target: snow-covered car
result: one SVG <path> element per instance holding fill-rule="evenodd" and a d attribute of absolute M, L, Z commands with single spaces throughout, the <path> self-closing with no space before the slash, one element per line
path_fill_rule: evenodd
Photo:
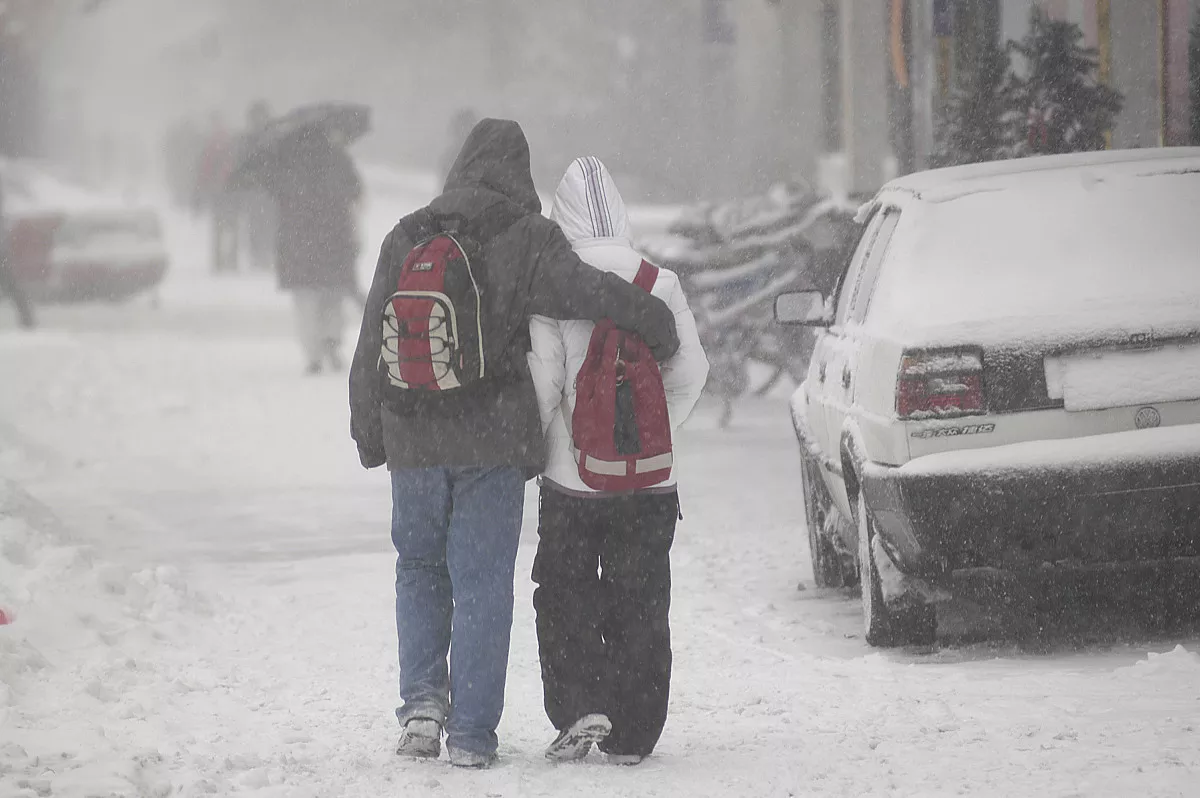
<path fill-rule="evenodd" d="M 820 585 L 848 584 L 860 578 L 866 637 L 873 646 L 932 643 L 936 633 L 935 603 L 980 577 L 1059 574 L 1052 569 L 1151 569 L 1200 554 L 1200 148 L 1178 148 L 1053 156 L 929 171 L 889 182 L 859 213 L 861 236 L 834 297 L 803 291 L 777 297 L 778 321 L 821 327 L 807 377 L 791 399 L 791 411 L 802 454 L 802 478 L 815 581 Z"/>
<path fill-rule="evenodd" d="M 0 161 L 0 176 L 5 194 L 5 212 L 13 270 L 32 297 L 40 301 L 123 300 L 156 287 L 167 271 L 168 257 L 158 213 L 148 208 L 136 207 L 58 179 L 39 164 L 27 161 Z"/>

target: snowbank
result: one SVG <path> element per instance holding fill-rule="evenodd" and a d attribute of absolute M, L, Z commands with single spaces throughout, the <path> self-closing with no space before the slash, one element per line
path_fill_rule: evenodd
<path fill-rule="evenodd" d="M 14 515 L 0 514 L 0 605 L 12 622 L 0 627 L 0 795 L 19 797 L 59 794 L 98 795 L 168 795 L 172 789 L 156 740 L 154 714 L 174 682 L 172 657 L 193 626 L 212 616 L 209 602 L 189 590 L 175 569 L 168 567 L 131 571 L 94 559 L 86 548 L 54 540 Z"/>
<path fill-rule="evenodd" d="M 1182 645 L 1177 645 L 1171 651 L 1161 653 L 1149 652 L 1146 658 L 1126 667 L 1117 668 L 1115 673 L 1120 676 L 1126 676 L 1138 679 L 1152 679 L 1177 677 L 1193 681 L 1200 680 L 1200 654 L 1188 650 Z"/>

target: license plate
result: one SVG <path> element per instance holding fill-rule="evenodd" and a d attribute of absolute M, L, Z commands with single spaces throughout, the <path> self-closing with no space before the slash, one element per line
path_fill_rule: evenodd
<path fill-rule="evenodd" d="M 1200 346 L 1193 344 L 1167 344 L 1150 350 L 1096 350 L 1046 358 L 1045 371 L 1050 399 L 1062 399 L 1066 410 L 1075 412 L 1149 404 L 1157 404 L 1200 399 Z"/>

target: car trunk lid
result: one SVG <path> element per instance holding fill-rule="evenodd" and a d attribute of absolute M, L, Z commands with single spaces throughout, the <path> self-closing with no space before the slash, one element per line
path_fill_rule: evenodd
<path fill-rule="evenodd" d="M 1058 409 L 1080 412 L 1158 403 L 1200 400 L 1200 308 L 1188 299 L 1178 299 L 1153 306 L 1118 306 L 1073 316 L 1013 318 L 1003 324 L 926 329 L 906 342 L 911 346 L 928 348 L 978 346 L 982 351 L 984 385 L 988 413 L 1013 413 L 1033 410 Z"/>

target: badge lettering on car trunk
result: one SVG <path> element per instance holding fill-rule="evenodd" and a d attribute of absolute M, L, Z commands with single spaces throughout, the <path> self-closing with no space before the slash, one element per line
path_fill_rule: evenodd
<path fill-rule="evenodd" d="M 1137 429 L 1150 429 L 1159 427 L 1161 424 L 1161 416 L 1158 410 L 1153 407 L 1143 407 L 1136 412 L 1134 422 Z"/>
<path fill-rule="evenodd" d="M 975 425 L 948 427 L 920 430 L 911 434 L 911 438 L 924 439 L 950 437 L 957 437 L 970 435 L 989 434 L 995 432 L 996 424 L 982 424 Z"/>
<path fill-rule="evenodd" d="M 1136 348 L 1142 348 L 1154 346 L 1156 342 L 1153 330 L 1146 332 L 1134 333 L 1129 336 L 1129 345 Z"/>

